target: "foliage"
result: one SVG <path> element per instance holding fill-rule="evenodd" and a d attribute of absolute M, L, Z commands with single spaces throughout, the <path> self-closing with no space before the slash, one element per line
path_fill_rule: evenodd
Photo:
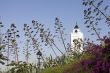
<path fill-rule="evenodd" d="M 50 57 L 46 58 L 46 60 L 43 65 L 44 65 L 44 68 L 56 67 L 56 66 L 65 64 L 66 63 L 65 60 L 66 59 L 65 55 L 64 55 L 60 57 L 56 57 L 54 60 L 53 58 L 50 54 Z"/>
<path fill-rule="evenodd" d="M 16 73 L 32 73 L 33 72 L 32 69 L 36 67 L 31 64 L 29 64 L 25 62 L 20 61 L 18 62 L 13 61 L 7 66 L 12 66 L 12 68 L 7 72 Z"/>
<path fill-rule="evenodd" d="M 88 8 L 84 10 L 84 19 L 86 20 L 84 24 L 87 24 L 86 27 L 89 28 L 89 31 L 94 31 L 101 43 L 100 45 L 95 45 L 97 44 L 87 42 L 87 46 L 85 47 L 86 51 L 82 53 L 74 53 L 74 52 L 69 55 L 67 55 L 65 56 L 64 52 L 62 52 L 60 47 L 57 45 L 56 40 L 56 35 L 61 38 L 59 38 L 63 47 L 64 47 L 66 54 L 68 51 L 68 47 L 69 47 L 70 50 L 70 45 L 67 47 L 67 42 L 66 44 L 65 38 L 64 29 L 62 24 L 59 19 L 60 18 L 55 18 L 55 32 L 57 32 L 52 34 L 52 33 L 48 27 L 47 29 L 43 26 L 45 25 L 38 22 L 39 21 L 32 20 L 32 27 L 26 24 L 24 24 L 25 37 L 26 36 L 27 36 L 29 40 L 28 42 L 30 42 L 31 39 L 32 45 L 35 47 L 34 51 L 36 55 L 39 50 L 41 53 L 42 49 L 41 47 L 45 48 L 43 47 L 47 46 L 49 48 L 51 48 L 54 53 L 56 57 L 55 59 L 51 58 L 53 57 L 51 56 L 44 61 L 44 58 L 42 54 L 42 57 L 44 69 L 41 70 L 41 73 L 109 73 L 110 67 L 110 38 L 108 38 L 104 37 L 103 39 L 101 38 L 99 30 L 100 32 L 101 28 L 98 28 L 99 23 L 104 19 L 105 23 L 107 23 L 109 27 L 110 23 L 110 17 L 106 12 L 108 5 L 103 8 L 105 9 L 99 9 L 104 7 L 102 7 L 103 0 L 97 1 L 99 0 L 83 0 L 83 5 Z M 32 70 L 33 68 L 37 70 L 37 68 L 31 64 L 26 63 L 26 62 L 23 62 L 19 61 L 18 63 L 18 46 L 16 38 L 20 37 L 17 33 L 19 32 L 16 28 L 15 24 L 11 24 L 11 28 L 7 30 L 8 35 L 6 37 L 8 44 L 8 49 L 7 56 L 9 60 L 10 51 L 9 49 L 10 43 L 14 51 L 15 57 L 15 61 L 12 61 L 9 65 L 7 61 L 7 63 L 11 68 L 9 71 L 9 72 L 14 73 L 30 73 L 34 72 Z M 4 65 L 4 61 L 2 60 L 6 60 L 6 59 L 1 52 L 0 53 L 0 63 Z M 28 61 L 30 50 L 29 52 L 27 47 L 26 52 L 26 57 L 28 63 Z M 62 56 L 59 57 L 56 52 L 57 49 L 61 54 Z M 2 48 L 0 46 L 0 50 L 1 51 Z M 94 33 L 90 34 L 93 35 L 94 35 Z M 41 63 L 40 61 L 39 63 Z"/>
<path fill-rule="evenodd" d="M 46 62 L 47 66 L 47 67 L 41 70 L 41 73 L 63 73 L 64 70 L 68 68 L 73 64 L 79 63 L 82 56 L 83 55 L 75 53 L 71 53 L 68 55 L 64 55 L 60 57 L 58 57 L 54 59 L 53 60 L 52 56 L 49 57 Z"/>
<path fill-rule="evenodd" d="M 110 68 L 110 38 L 104 38 L 102 42 L 104 42 L 99 45 L 96 45 L 91 43 L 91 45 L 89 45 L 89 49 L 85 52 L 87 52 L 87 54 L 85 53 L 86 56 L 89 55 L 88 59 L 87 57 L 83 59 L 80 59 L 82 60 L 78 63 L 74 64 L 69 68 L 64 71 L 64 73 L 109 73 L 110 71 L 109 72 Z"/>
<path fill-rule="evenodd" d="M 7 28 L 7 31 L 5 35 L 4 36 L 4 45 L 6 46 L 5 49 L 6 51 L 5 52 L 7 53 L 7 57 L 9 60 L 8 59 L 7 64 L 9 64 L 10 58 L 10 56 L 14 56 L 14 60 L 18 61 L 18 45 L 17 38 L 19 38 L 20 37 L 18 33 L 19 33 L 19 29 L 18 31 L 17 28 L 15 24 L 11 24 L 9 28 L 8 30 Z"/>
<path fill-rule="evenodd" d="M 82 3 L 85 7 L 87 9 L 84 9 L 84 16 L 85 22 L 83 23 L 87 25 L 85 26 L 90 29 L 89 30 L 88 32 L 91 32 L 92 31 L 91 35 L 96 35 L 100 41 L 100 39 L 102 39 L 100 35 L 101 35 L 101 29 L 103 28 L 99 27 L 102 25 L 100 25 L 102 21 L 105 22 L 105 27 L 107 23 L 108 25 L 106 26 L 109 26 L 110 24 L 110 17 L 107 12 L 108 11 L 108 7 L 110 7 L 106 4 L 107 5 L 102 4 L 104 3 L 104 0 L 83 0 L 83 3 Z"/>
<path fill-rule="evenodd" d="M 60 66 L 56 66 L 58 67 L 52 67 L 42 70 L 41 69 L 41 73 L 62 73 L 63 70 L 62 70 Z"/>
<path fill-rule="evenodd" d="M 63 45 L 66 52 L 68 51 L 65 41 L 66 40 L 65 36 L 66 34 L 64 32 L 65 28 L 63 26 L 61 21 L 60 23 L 60 19 L 56 17 L 55 22 L 55 30 L 57 34 L 59 31 L 59 36 L 61 40 Z"/>
<path fill-rule="evenodd" d="M 63 73 L 63 71 L 69 67 L 73 62 L 69 62 L 71 63 L 66 64 L 68 63 L 61 65 L 62 64 L 58 64 L 58 65 L 54 67 L 50 67 L 45 69 L 42 69 L 40 73 Z M 74 63 L 75 63 L 75 62 L 74 61 Z"/>
<path fill-rule="evenodd" d="M 5 64 L 4 61 L 9 59 L 6 58 L 8 57 L 5 57 L 2 53 L 3 48 L 4 50 L 4 46 L 0 46 L 0 64 Z"/>

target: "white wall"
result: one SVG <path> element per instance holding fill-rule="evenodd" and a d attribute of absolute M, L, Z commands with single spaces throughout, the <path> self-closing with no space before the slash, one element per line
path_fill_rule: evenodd
<path fill-rule="evenodd" d="M 72 51 L 81 52 L 83 51 L 83 41 L 84 39 L 83 34 L 80 30 L 79 27 L 78 29 L 74 29 L 71 34 L 71 49 Z M 78 50 L 78 47 L 76 47 L 73 41 L 74 39 L 78 40 L 79 44 L 80 43 L 81 46 Z M 75 30 L 79 31 L 76 33 Z"/>

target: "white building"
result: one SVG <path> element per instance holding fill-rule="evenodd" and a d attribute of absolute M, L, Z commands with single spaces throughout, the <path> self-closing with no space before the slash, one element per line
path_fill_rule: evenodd
<path fill-rule="evenodd" d="M 71 49 L 73 52 L 80 53 L 83 51 L 83 39 L 84 41 L 83 33 L 81 32 L 79 27 L 77 26 L 79 25 L 76 25 L 73 30 L 71 34 Z"/>

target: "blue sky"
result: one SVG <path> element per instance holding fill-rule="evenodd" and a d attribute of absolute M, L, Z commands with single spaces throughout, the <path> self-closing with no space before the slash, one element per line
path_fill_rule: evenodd
<path fill-rule="evenodd" d="M 68 0 L 44 0 L 46 1 L 42 0 L 18 0 L 20 1 L 16 0 L 12 0 L 8 1 L 4 0 L 1 0 L 0 5 L 0 16 L 2 17 L 2 21 L 4 22 L 4 25 L 6 25 L 5 23 L 8 22 L 7 26 L 8 25 L 11 23 L 13 23 L 13 22 L 18 24 L 21 25 L 24 23 L 27 23 L 31 22 L 32 19 L 34 19 L 38 20 L 43 23 L 48 23 L 46 24 L 54 22 L 54 18 L 58 16 L 63 22 L 64 23 L 70 27 L 76 23 L 76 21 L 80 24 L 79 20 L 80 21 L 83 18 L 82 15 L 83 17 L 82 13 L 83 15 L 82 11 L 83 13 L 81 0 L 73 0 L 75 1 L 71 0 L 67 1 Z"/>
<path fill-rule="evenodd" d="M 75 1 L 71 0 L 67 1 L 68 0 L 44 0 L 46 1 L 42 0 L 18 0 L 20 1 L 16 0 L 17 1 L 13 0 L 8 1 L 4 0 L 1 0 L 0 5 L 0 11 L 1 9 L 0 13 L 1 19 L 4 25 L 5 29 L 9 28 L 9 27 L 11 23 L 15 23 L 20 31 L 21 37 L 25 34 L 23 33 L 22 32 L 23 24 L 25 23 L 30 24 L 33 19 L 37 20 L 42 23 L 46 25 L 44 26 L 49 26 L 49 28 L 51 28 L 55 25 L 54 24 L 55 17 L 59 17 L 63 23 L 64 27 L 65 27 L 68 34 L 69 36 L 76 23 L 77 22 L 81 28 L 82 31 L 86 29 L 85 28 L 82 24 L 83 14 L 83 10 L 82 1 L 80 0 L 73 0 Z M 69 40 L 71 39 L 69 38 L 68 38 Z"/>
<path fill-rule="evenodd" d="M 34 18 L 34 20 L 38 20 L 40 22 L 44 24 L 50 28 L 53 27 L 54 23 L 54 21 L 55 17 L 59 17 L 61 21 L 62 21 L 68 35 L 69 36 L 71 35 L 69 35 L 72 31 L 72 30 L 74 27 L 76 23 L 76 21 L 79 26 L 81 30 L 84 34 L 84 37 L 88 38 L 89 37 L 94 40 L 95 38 L 95 37 L 90 35 L 87 31 L 87 28 L 85 28 L 83 16 L 83 12 L 84 6 L 82 4 L 82 0 L 0 0 L 0 13 L 1 19 L 3 23 L 5 28 L 1 31 L 5 32 L 4 29 L 5 31 L 9 27 L 11 23 L 15 23 L 20 31 L 21 37 L 22 39 L 26 39 L 24 38 L 22 38 L 24 34 L 22 29 L 23 29 L 23 25 L 24 23 L 31 24 L 31 22 Z M 102 32 L 104 36 L 106 33 L 107 35 L 106 30 L 105 26 L 100 26 L 105 28 L 105 30 Z M 109 5 L 110 1 L 107 1 Z M 69 40 L 71 38 L 68 38 L 68 42 Z M 47 49 L 46 51 L 48 51 Z"/>

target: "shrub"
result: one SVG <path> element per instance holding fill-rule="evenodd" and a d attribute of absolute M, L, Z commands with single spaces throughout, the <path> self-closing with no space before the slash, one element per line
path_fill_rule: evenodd
<path fill-rule="evenodd" d="M 62 73 L 109 73 L 110 71 L 110 38 L 105 38 L 101 41 L 103 42 L 99 45 L 97 45 L 90 43 L 89 42 L 89 47 L 88 47 L 86 52 L 85 53 L 83 57 L 82 55 L 82 58 L 80 62 L 72 65 L 67 69 L 63 71 L 65 72 Z M 87 57 L 88 58 L 85 57 L 86 55 Z"/>

